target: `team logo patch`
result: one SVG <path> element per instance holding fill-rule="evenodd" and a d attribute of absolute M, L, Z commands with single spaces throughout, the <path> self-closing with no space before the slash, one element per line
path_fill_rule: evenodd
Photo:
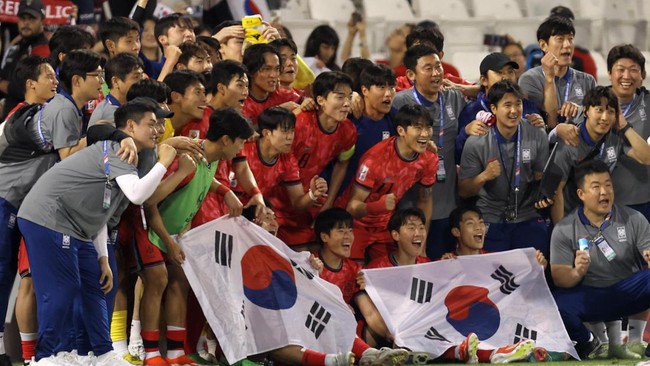
<path fill-rule="evenodd" d="M 627 240 L 626 230 L 625 226 L 619 226 L 621 227 L 617 227 L 617 232 L 618 240 L 622 242 L 628 241 Z"/>
<path fill-rule="evenodd" d="M 382 131 L 382 140 L 385 140 L 389 138 L 390 136 L 390 132 L 388 131 Z"/>
<path fill-rule="evenodd" d="M 363 165 L 362 165 L 359 170 L 358 179 L 362 181 L 366 179 L 368 171 L 369 170 L 367 166 Z"/>
<path fill-rule="evenodd" d="M 451 105 L 447 105 L 446 108 L 447 113 L 448 115 L 451 119 L 455 118 L 455 116 L 453 108 Z"/>
<path fill-rule="evenodd" d="M 575 95 L 578 97 L 584 97 L 584 93 L 581 87 L 576 87 L 575 90 Z"/>
<path fill-rule="evenodd" d="M 16 224 L 16 215 L 14 214 L 10 214 L 8 221 L 8 228 L 10 229 L 14 229 Z"/>
<path fill-rule="evenodd" d="M 615 161 L 617 158 L 615 148 L 610 146 L 606 149 L 607 155 L 607 159 L 610 161 Z"/>
<path fill-rule="evenodd" d="M 63 235 L 62 242 L 62 249 L 69 249 L 70 247 L 70 236 L 68 235 Z"/>
<path fill-rule="evenodd" d="M 647 115 L 645 109 L 639 109 L 639 115 L 642 121 L 645 121 L 647 119 Z"/>
<path fill-rule="evenodd" d="M 530 149 L 522 149 L 522 161 L 525 162 L 530 162 L 531 158 L 531 153 Z"/>

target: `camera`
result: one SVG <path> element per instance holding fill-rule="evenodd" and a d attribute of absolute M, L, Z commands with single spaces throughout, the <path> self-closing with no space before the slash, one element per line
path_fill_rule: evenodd
<path fill-rule="evenodd" d="M 517 217 L 517 207 L 513 205 L 507 205 L 504 211 L 504 217 L 506 222 L 512 222 L 516 221 Z"/>
<path fill-rule="evenodd" d="M 508 39 L 505 35 L 491 34 L 485 34 L 484 37 L 484 45 L 489 46 L 497 46 L 501 47 L 506 45 L 508 43 Z"/>

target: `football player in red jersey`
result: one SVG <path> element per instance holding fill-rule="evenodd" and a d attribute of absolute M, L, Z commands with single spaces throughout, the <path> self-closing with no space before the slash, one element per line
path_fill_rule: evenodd
<path fill-rule="evenodd" d="M 318 76 L 313 85 L 313 92 L 319 111 L 301 113 L 297 117 L 294 141 L 292 148 L 292 152 L 298 162 L 303 189 L 308 190 L 312 176 L 319 175 L 328 164 L 335 161 L 332 176 L 328 185 L 328 195 L 321 210 L 331 207 L 334 199 L 342 183 L 350 158 L 353 154 L 356 140 L 356 129 L 347 116 L 350 111 L 350 100 L 352 93 L 352 82 L 348 76 L 340 72 L 325 72 Z M 289 245 L 299 245 L 312 242 L 314 237 L 311 225 L 313 220 L 311 215 L 307 213 L 295 213 L 285 190 L 280 190 L 278 204 L 274 207 L 280 227 L 277 236 Z"/>
<path fill-rule="evenodd" d="M 372 259 L 387 255 L 395 246 L 386 226 L 397 203 L 412 186 L 418 182 L 421 186 L 418 198 L 418 207 L 422 209 L 427 219 L 431 217 L 432 203 L 431 187 L 436 181 L 436 174 L 438 166 L 438 157 L 426 149 L 431 138 L 432 130 L 432 123 L 430 115 L 426 109 L 419 105 L 405 105 L 399 110 L 394 119 L 398 135 L 383 141 L 371 148 L 361 159 L 355 179 L 355 184 L 350 186 L 338 205 L 343 206 L 347 201 L 347 209 L 355 218 L 355 244 L 353 248 L 352 259 L 363 260 L 369 247 L 367 255 Z"/>

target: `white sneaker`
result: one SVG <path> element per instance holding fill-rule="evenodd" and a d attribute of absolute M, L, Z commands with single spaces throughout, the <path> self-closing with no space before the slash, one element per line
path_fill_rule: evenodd
<path fill-rule="evenodd" d="M 198 351 L 198 355 L 204 360 L 210 363 L 217 363 L 218 360 L 216 359 L 215 355 L 214 355 L 203 349 L 202 349 Z"/>
<path fill-rule="evenodd" d="M 36 361 L 34 357 L 33 357 L 31 363 L 30 361 L 30 366 L 63 366 L 63 364 L 59 363 L 56 355 L 55 357 L 54 355 L 49 357 L 40 359 L 39 361 Z"/>
<path fill-rule="evenodd" d="M 73 352 L 61 352 L 57 353 L 56 357 L 56 361 L 62 365 L 75 366 L 87 366 L 87 365 L 80 363 L 78 355 L 76 350 L 71 351 Z"/>
<path fill-rule="evenodd" d="M 128 352 L 133 356 L 137 357 L 141 360 L 145 360 L 145 351 L 142 338 L 131 339 L 128 348 Z"/>
<path fill-rule="evenodd" d="M 128 362 L 114 351 L 110 351 L 100 356 L 96 357 L 96 366 L 132 366 L 132 364 Z"/>
<path fill-rule="evenodd" d="M 359 362 L 359 366 L 389 366 L 404 365 L 409 355 L 409 352 L 403 349 L 392 349 L 387 347 L 383 347 L 380 349 L 370 348 L 364 352 Z"/>

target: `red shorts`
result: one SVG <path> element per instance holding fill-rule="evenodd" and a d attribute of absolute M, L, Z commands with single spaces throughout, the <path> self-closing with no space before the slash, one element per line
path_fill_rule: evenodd
<path fill-rule="evenodd" d="M 350 259 L 357 260 L 365 260 L 368 262 L 376 258 L 385 256 L 396 249 L 395 243 L 387 229 L 363 228 L 365 227 L 353 226 L 354 240 L 351 252 Z"/>
<path fill-rule="evenodd" d="M 165 263 L 165 254 L 149 240 L 148 231 L 144 228 L 141 211 L 141 206 L 132 204 L 129 205 L 122 215 L 118 229 L 118 249 L 122 251 L 127 270 L 131 272 L 135 271 L 139 272 L 147 268 Z"/>
<path fill-rule="evenodd" d="M 18 272 L 21 278 L 23 278 L 31 275 L 30 266 L 26 248 L 24 238 L 21 237 L 18 254 Z"/>

